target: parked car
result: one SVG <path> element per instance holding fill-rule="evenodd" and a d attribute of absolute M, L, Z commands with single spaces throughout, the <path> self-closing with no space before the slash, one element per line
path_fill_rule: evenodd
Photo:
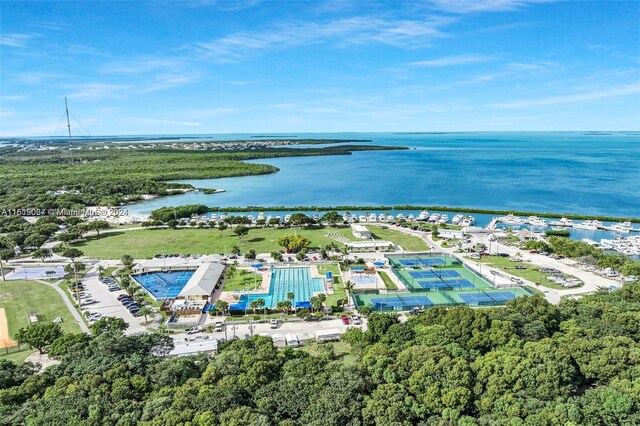
<path fill-rule="evenodd" d="M 270 322 L 270 328 L 272 329 L 276 329 L 278 326 L 278 320 L 276 319 L 271 319 Z"/>
<path fill-rule="evenodd" d="M 197 326 L 189 328 L 184 332 L 188 335 L 199 333 L 203 330 L 202 329 L 200 326 Z"/>
<path fill-rule="evenodd" d="M 125 294 L 121 294 L 117 296 L 117 300 L 119 301 L 123 301 L 121 300 L 128 298 L 130 299 L 131 297 L 129 295 Z"/>
<path fill-rule="evenodd" d="M 346 315 L 342 315 L 341 319 L 343 324 L 345 325 L 349 325 L 350 323 L 349 317 Z"/>
<path fill-rule="evenodd" d="M 136 302 L 132 300 L 127 300 L 122 302 L 123 306 L 128 307 L 134 305 L 138 306 L 137 302 Z"/>
<path fill-rule="evenodd" d="M 223 331 L 223 323 L 218 321 L 218 322 L 215 323 L 214 330 L 217 332 L 219 332 Z"/>
<path fill-rule="evenodd" d="M 97 301 L 91 298 L 86 298 L 88 299 L 81 300 L 81 306 L 85 306 L 97 303 Z"/>
<path fill-rule="evenodd" d="M 351 318 L 352 322 L 354 325 L 358 325 L 362 324 L 362 322 L 361 318 L 357 315 L 353 315 Z"/>
<path fill-rule="evenodd" d="M 112 286 L 109 286 L 108 288 L 110 292 L 113 292 L 122 290 L 122 288 L 120 286 L 116 285 Z"/>

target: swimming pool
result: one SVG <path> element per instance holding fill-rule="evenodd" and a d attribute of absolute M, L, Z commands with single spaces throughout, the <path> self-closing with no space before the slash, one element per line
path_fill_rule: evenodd
<path fill-rule="evenodd" d="M 292 268 L 273 268 L 271 276 L 269 293 L 260 294 L 240 295 L 239 304 L 244 304 L 248 307 L 251 301 L 261 298 L 265 301 L 265 307 L 270 308 L 276 307 L 277 303 L 281 301 L 288 301 L 287 295 L 291 291 L 294 295 L 293 304 L 301 302 L 308 302 L 315 292 L 324 292 L 324 284 L 322 278 L 312 278 L 310 268 L 306 267 L 296 267 Z"/>
<path fill-rule="evenodd" d="M 144 288 L 155 300 L 170 299 L 178 296 L 195 271 L 172 271 L 168 272 L 149 272 L 136 275 L 132 275 L 132 278 Z"/>

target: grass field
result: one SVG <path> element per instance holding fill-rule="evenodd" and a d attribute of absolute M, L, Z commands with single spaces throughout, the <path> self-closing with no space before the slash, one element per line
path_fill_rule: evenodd
<path fill-rule="evenodd" d="M 314 248 L 333 242 L 341 245 L 325 235 L 331 232 L 342 234 L 351 239 L 351 228 L 315 227 L 302 229 L 282 228 L 259 228 L 251 229 L 248 235 L 242 241 L 228 228 L 221 237 L 219 230 L 213 229 L 183 229 L 173 230 L 169 229 L 151 230 L 127 231 L 109 234 L 99 237 L 90 237 L 85 241 L 81 241 L 70 245 L 83 251 L 85 255 L 96 258 L 113 259 L 119 259 L 124 254 L 129 254 L 137 258 L 151 257 L 156 254 L 164 253 L 191 254 L 214 254 L 230 252 L 233 246 L 238 245 L 243 253 L 253 248 L 257 253 L 269 253 L 283 249 L 275 243 L 278 237 L 296 233 L 310 239 Z"/>
<path fill-rule="evenodd" d="M 338 301 L 338 300 L 346 298 L 346 294 L 344 289 L 344 285 L 341 278 L 339 266 L 336 264 L 324 264 L 322 265 L 318 265 L 318 271 L 321 275 L 325 275 L 327 271 L 328 272 L 332 272 L 334 285 L 334 293 L 327 296 L 325 303 L 326 306 L 336 306 Z"/>
<path fill-rule="evenodd" d="M 524 262 L 511 262 L 509 258 L 497 256 L 487 256 L 474 261 L 484 263 L 518 277 L 526 279 L 542 286 L 554 289 L 565 289 L 562 286 L 550 281 L 545 277 L 549 274 L 545 274 L 539 271 L 540 267 Z M 526 269 L 515 269 L 516 264 L 526 266 Z"/>
<path fill-rule="evenodd" d="M 384 229 L 378 226 L 368 225 L 367 226 L 372 233 L 375 239 L 387 240 L 399 245 L 406 251 L 427 251 L 431 248 L 421 238 L 403 233 L 392 229 Z"/>
<path fill-rule="evenodd" d="M 281 228 L 253 228 L 242 241 L 229 229 L 221 235 L 217 229 L 167 229 L 126 231 L 90 237 L 85 241 L 77 242 L 69 245 L 81 250 L 86 256 L 105 259 L 119 259 L 124 254 L 129 254 L 137 258 L 147 258 L 160 253 L 177 254 L 208 254 L 229 253 L 234 245 L 238 245 L 243 253 L 253 248 L 257 253 L 269 253 L 283 249 L 275 243 L 278 237 L 296 233 L 310 239 L 312 243 L 310 248 L 317 248 L 332 242 L 341 245 L 326 235 L 330 233 L 339 233 L 352 240 L 351 230 L 347 227 L 312 227 L 303 229 Z M 424 251 L 430 248 L 418 237 L 404 234 L 398 231 L 371 226 L 371 230 L 376 234 L 377 238 L 388 240 L 400 245 L 407 251 Z"/>
<path fill-rule="evenodd" d="M 378 271 L 378 273 L 383 281 L 385 285 L 386 289 L 395 290 L 397 290 L 397 286 L 392 280 L 386 272 L 382 271 Z"/>
<path fill-rule="evenodd" d="M 81 331 L 59 294 L 53 289 L 43 284 L 22 280 L 14 281 L 0 282 L 0 303 L 5 309 L 9 327 L 9 333 L 13 337 L 20 328 L 29 324 L 28 319 L 29 312 L 35 311 L 39 314 L 41 321 L 50 321 L 59 316 L 63 319 L 62 327 L 65 332 L 77 333 Z M 24 350 L 7 355 L 0 351 L 0 358 L 22 362 L 33 350 Z"/>
<path fill-rule="evenodd" d="M 229 279 L 225 282 L 224 291 L 238 291 L 253 290 L 256 284 L 259 288 L 262 282 L 262 277 L 248 270 L 239 268 L 231 279 Z"/>

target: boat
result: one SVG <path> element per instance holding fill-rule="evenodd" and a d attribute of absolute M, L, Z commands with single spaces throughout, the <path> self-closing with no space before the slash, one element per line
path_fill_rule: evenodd
<path fill-rule="evenodd" d="M 285 222 L 289 222 L 291 217 L 291 215 L 286 215 L 284 221 Z"/>
<path fill-rule="evenodd" d="M 387 219 L 385 215 L 384 214 L 380 214 L 378 217 L 378 221 L 386 221 Z"/>
<path fill-rule="evenodd" d="M 531 227 L 546 228 L 548 225 L 547 221 L 536 216 L 529 216 L 526 221 L 526 223 L 530 225 Z"/>
<path fill-rule="evenodd" d="M 216 221 L 217 223 L 218 219 L 218 215 L 215 213 L 213 213 L 210 218 L 211 221 Z"/>
<path fill-rule="evenodd" d="M 313 214 L 313 220 L 317 222 L 319 219 L 319 214 L 320 213 L 316 212 L 314 213 Z"/>
<path fill-rule="evenodd" d="M 590 220 L 586 220 L 580 223 L 576 223 L 572 226 L 576 229 L 592 230 L 596 230 L 598 229 L 597 224 Z"/>
<path fill-rule="evenodd" d="M 601 221 L 597 220 L 592 220 L 592 224 L 598 229 L 603 229 L 604 227 L 603 223 Z"/>
<path fill-rule="evenodd" d="M 253 215 L 247 215 L 246 217 L 252 222 L 250 223 L 254 223 L 256 219 L 255 218 Z"/>
<path fill-rule="evenodd" d="M 442 214 L 438 220 L 437 223 L 442 224 L 446 224 L 448 222 L 448 218 L 449 219 L 447 214 Z"/>
<path fill-rule="evenodd" d="M 401 213 L 397 215 L 396 218 L 398 220 L 404 220 L 405 218 L 403 214 Z"/>
<path fill-rule="evenodd" d="M 429 216 L 429 215 L 428 211 L 424 210 L 426 211 L 421 211 L 416 220 L 419 221 L 427 221 Z"/>
<path fill-rule="evenodd" d="M 440 218 L 440 214 L 436 213 L 434 213 L 430 215 L 428 219 L 429 222 L 435 222 Z"/>
<path fill-rule="evenodd" d="M 632 230 L 631 223 L 629 222 L 622 222 L 609 226 L 605 226 L 604 229 L 606 230 L 615 232 L 620 233 L 628 233 Z"/>
<path fill-rule="evenodd" d="M 265 218 L 265 216 L 263 212 L 259 212 L 261 213 L 258 213 L 257 218 L 257 220 L 262 220 L 260 219 L 264 220 Z"/>
<path fill-rule="evenodd" d="M 224 214 L 220 215 L 219 220 L 219 221 L 223 221 L 227 219 L 227 215 Z"/>
<path fill-rule="evenodd" d="M 464 215 L 460 214 L 456 214 L 451 221 L 453 225 L 459 225 L 462 221 L 464 219 Z"/>
<path fill-rule="evenodd" d="M 407 218 L 408 221 L 415 221 L 415 216 L 413 214 L 409 214 Z"/>
<path fill-rule="evenodd" d="M 504 224 L 509 225 L 520 225 L 524 224 L 524 221 L 519 217 L 512 214 L 510 214 L 502 217 L 498 220 Z"/>
<path fill-rule="evenodd" d="M 473 226 L 475 223 L 475 219 L 473 216 L 467 215 L 460 223 L 460 225 L 464 227 L 471 226 Z"/>
<path fill-rule="evenodd" d="M 394 221 L 394 217 L 392 215 L 388 215 L 387 217 L 387 221 Z"/>
<path fill-rule="evenodd" d="M 375 213 L 371 213 L 369 216 L 369 222 L 375 222 L 377 221 L 377 217 Z"/>
<path fill-rule="evenodd" d="M 567 217 L 563 217 L 560 220 L 556 221 L 551 221 L 550 224 L 553 227 L 573 227 L 574 225 L 573 221 L 570 219 L 565 218 Z"/>
<path fill-rule="evenodd" d="M 273 218 L 278 220 L 278 222 L 279 222 L 283 221 L 282 220 L 281 216 L 278 215 Z"/>

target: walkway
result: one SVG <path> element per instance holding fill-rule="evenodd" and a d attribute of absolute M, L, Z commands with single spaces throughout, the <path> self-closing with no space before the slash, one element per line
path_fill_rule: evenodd
<path fill-rule="evenodd" d="M 71 313 L 74 317 L 81 330 L 85 333 L 90 334 L 90 331 L 80 314 L 76 309 L 72 301 L 68 297 L 65 291 L 58 287 L 58 285 L 62 280 L 58 281 L 53 284 L 45 281 L 39 280 L 34 281 L 48 286 L 52 288 L 60 294 L 67 307 Z"/>

